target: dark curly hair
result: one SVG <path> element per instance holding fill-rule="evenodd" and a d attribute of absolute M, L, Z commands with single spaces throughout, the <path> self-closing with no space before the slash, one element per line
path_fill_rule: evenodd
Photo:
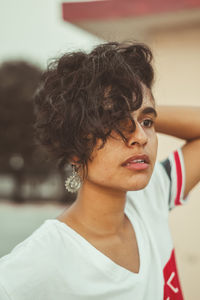
<path fill-rule="evenodd" d="M 36 135 L 40 142 L 45 145 L 58 161 L 60 166 L 70 163 L 74 157 L 78 157 L 80 163 L 83 167 L 87 167 L 87 163 L 98 140 L 102 141 L 101 146 L 102 148 L 113 130 L 117 132 L 126 142 L 126 138 L 123 128 L 124 121 L 131 120 L 131 131 L 135 130 L 135 124 L 131 116 L 131 112 L 138 109 L 142 103 L 142 83 L 151 89 L 154 75 L 152 65 L 151 67 L 152 55 L 151 51 L 145 44 L 133 43 L 127 43 L 109 42 L 97 46 L 88 54 L 81 51 L 64 54 L 62 57 L 52 62 L 43 76 L 42 83 L 35 97 L 36 125 L 35 123 Z"/>

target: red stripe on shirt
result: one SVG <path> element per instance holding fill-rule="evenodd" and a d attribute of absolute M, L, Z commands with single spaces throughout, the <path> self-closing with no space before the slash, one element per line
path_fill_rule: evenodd
<path fill-rule="evenodd" d="M 174 158 L 176 166 L 177 183 L 177 192 L 175 200 L 175 205 L 181 205 L 180 198 L 181 191 L 183 179 L 182 178 L 182 172 L 180 158 L 177 150 L 176 152 L 175 150 L 174 154 Z"/>
<path fill-rule="evenodd" d="M 164 300 L 182 300 L 184 299 L 183 296 L 179 279 L 177 267 L 176 268 L 175 252 L 173 248 L 169 261 L 166 264 L 163 270 L 164 280 Z"/>

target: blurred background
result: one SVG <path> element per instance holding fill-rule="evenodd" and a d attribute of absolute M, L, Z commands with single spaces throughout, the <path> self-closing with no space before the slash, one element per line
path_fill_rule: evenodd
<path fill-rule="evenodd" d="M 146 43 L 153 49 L 156 78 L 154 89 L 154 95 L 158 104 L 173 105 L 200 105 L 200 4 L 200 0 L 181 0 L 177 1 L 151 0 L 114 0 L 94 1 L 26 0 L 1 0 L 0 5 L 0 155 L 0 257 L 8 253 L 17 244 L 26 238 L 48 218 L 54 218 L 64 210 L 75 199 L 64 190 L 64 181 L 70 170 L 61 171 L 49 160 L 45 152 L 35 145 L 33 133 L 33 123 L 34 119 L 32 98 L 36 89 L 42 73 L 50 59 L 68 51 L 82 49 L 89 51 L 97 44 L 104 41 L 114 41 L 135 40 Z M 200 184 L 191 192 L 189 201 L 185 206 L 174 209 L 170 214 L 169 221 L 176 250 L 177 262 L 185 299 L 190 300 L 198 300 L 200 292 L 199 280 L 200 276 L 200 220 L 199 216 L 200 206 Z M 163 159 L 172 151 L 183 144 L 183 141 L 170 137 L 159 135 L 159 144 L 158 159 Z"/>

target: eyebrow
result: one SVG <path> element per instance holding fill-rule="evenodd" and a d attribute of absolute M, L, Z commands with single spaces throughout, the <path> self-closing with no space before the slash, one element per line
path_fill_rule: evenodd
<path fill-rule="evenodd" d="M 146 107 L 141 111 L 141 114 L 144 114 L 142 115 L 147 114 L 152 114 L 156 117 L 157 117 L 157 113 L 155 109 L 152 107 Z"/>

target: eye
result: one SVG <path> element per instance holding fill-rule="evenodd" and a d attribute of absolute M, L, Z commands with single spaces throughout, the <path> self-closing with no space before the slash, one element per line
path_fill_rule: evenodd
<path fill-rule="evenodd" d="M 154 121 L 150 119 L 146 119 L 142 121 L 141 124 L 144 128 L 145 127 L 149 128 L 153 126 L 154 122 Z"/>

